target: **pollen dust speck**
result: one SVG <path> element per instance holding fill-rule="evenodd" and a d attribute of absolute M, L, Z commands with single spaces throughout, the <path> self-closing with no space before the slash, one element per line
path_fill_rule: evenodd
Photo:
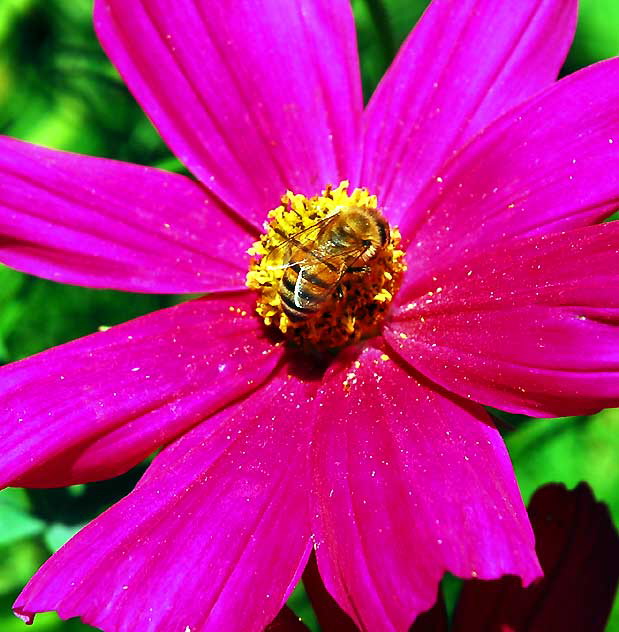
<path fill-rule="evenodd" d="M 336 189 L 327 186 L 320 196 L 309 198 L 288 191 L 281 199 L 281 205 L 269 212 L 264 234 L 248 251 L 252 257 L 246 285 L 259 292 L 257 311 L 267 325 L 276 326 L 294 345 L 317 350 L 336 349 L 376 334 L 400 283 L 405 268 L 403 251 L 399 250 L 400 235 L 398 229 L 390 226 L 377 207 L 377 198 L 364 189 L 354 189 L 349 195 L 347 182 L 342 182 Z"/>

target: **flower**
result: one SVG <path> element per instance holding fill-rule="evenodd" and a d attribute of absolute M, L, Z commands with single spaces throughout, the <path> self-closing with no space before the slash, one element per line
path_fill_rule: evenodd
<path fill-rule="evenodd" d="M 53 609 L 107 630 L 260 630 L 274 618 L 300 577 L 312 549 L 327 590 L 361 628 L 401 631 L 433 603 L 442 573 L 489 579 L 512 573 L 528 583 L 540 575 L 531 530 L 502 440 L 481 404 L 521 413 L 550 416 L 591 412 L 618 402 L 618 223 L 594 224 L 616 209 L 619 195 L 619 61 L 607 61 L 555 82 L 574 30 L 576 1 L 552 0 L 501 3 L 490 10 L 473 0 L 432 2 L 363 111 L 352 15 L 345 0 L 241 0 L 233 3 L 204 0 L 96 0 L 95 25 L 104 48 L 165 140 L 198 180 L 135 165 L 63 153 L 4 138 L 0 146 L 0 261 L 24 271 L 65 283 L 147 292 L 203 293 L 207 295 L 22 360 L 0 370 L 1 483 L 46 488 L 117 476 L 163 446 L 134 491 L 82 530 L 40 569 L 15 602 L 15 612 L 28 622 L 36 612 Z M 259 228 L 288 190 L 309 200 L 342 181 L 368 189 L 392 227 L 399 227 L 408 268 L 379 332 L 329 355 L 291 348 L 256 316 L 256 293 L 246 288 L 247 250 L 259 237 Z"/>

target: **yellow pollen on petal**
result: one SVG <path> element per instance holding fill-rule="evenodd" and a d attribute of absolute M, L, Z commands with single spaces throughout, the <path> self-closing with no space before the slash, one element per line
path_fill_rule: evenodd
<path fill-rule="evenodd" d="M 377 334 L 399 286 L 405 269 L 404 252 L 398 248 L 401 238 L 398 229 L 389 225 L 377 206 L 377 198 L 363 188 L 356 188 L 348 193 L 349 184 L 345 180 L 336 189 L 328 185 L 321 194 L 310 198 L 289 191 L 282 196 L 280 205 L 269 212 L 264 234 L 248 249 L 251 259 L 246 284 L 258 292 L 257 312 L 267 326 L 273 326 L 280 330 L 293 345 L 309 350 L 335 350 Z"/>

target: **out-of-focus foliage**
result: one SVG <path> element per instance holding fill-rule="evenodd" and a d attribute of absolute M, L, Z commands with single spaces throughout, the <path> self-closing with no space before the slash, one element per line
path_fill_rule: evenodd
<path fill-rule="evenodd" d="M 126 89 L 99 47 L 91 25 L 91 0 L 0 0 L 0 132 L 52 147 L 183 171 L 177 160 L 172 156 Z M 116 480 L 59 490 L 7 490 L 0 493 L 0 631 L 25 631 L 23 623 L 10 615 L 11 602 L 35 569 L 82 525 L 130 490 L 143 471 L 143 466 Z M 89 290 L 59 285 L 37 279 L 0 267 L 0 363 L 12 361 L 49 347 L 170 304 L 174 298 Z M 615 521 L 619 521 L 619 473 L 616 456 L 619 452 L 619 411 L 607 411 L 593 417 L 535 421 L 502 415 L 506 438 L 526 502 L 536 487 L 547 481 L 564 481 L 570 486 L 587 479 L 598 497 L 609 504 Z M 361 55 L 364 91 L 368 98 L 399 47 L 427 3 L 421 0 L 353 0 Z M 619 52 L 619 3 L 615 0 L 581 0 L 579 30 L 564 71 L 569 72 Z M 62 622 L 53 614 L 37 616 L 33 631 L 85 630 L 90 628 L 76 621 Z M 300 588 L 291 599 L 291 606 L 316 630 L 306 597 Z M 446 582 L 448 605 L 458 591 L 457 581 L 452 578 Z M 619 611 L 616 607 L 608 630 L 619 629 Z"/>
<path fill-rule="evenodd" d="M 571 73 L 577 69 L 603 59 L 619 55 L 619 3 L 614 0 L 580 0 L 579 5 L 580 9 L 578 26 L 574 42 L 564 66 L 564 73 Z"/>
<path fill-rule="evenodd" d="M 102 51 L 95 37 L 91 21 L 91 0 L 2 0 L 0 7 L 0 132 L 53 147 L 147 164 L 172 166 L 171 155 L 128 92 Z"/>

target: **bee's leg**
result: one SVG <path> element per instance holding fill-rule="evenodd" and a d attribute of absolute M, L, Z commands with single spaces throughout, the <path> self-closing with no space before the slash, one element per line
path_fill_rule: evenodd
<path fill-rule="evenodd" d="M 367 273 L 371 270 L 369 266 L 352 266 L 348 268 L 347 272 L 352 273 Z"/>
<path fill-rule="evenodd" d="M 342 287 L 339 283 L 334 291 L 334 295 L 337 301 L 344 299 L 344 295 Z"/>

